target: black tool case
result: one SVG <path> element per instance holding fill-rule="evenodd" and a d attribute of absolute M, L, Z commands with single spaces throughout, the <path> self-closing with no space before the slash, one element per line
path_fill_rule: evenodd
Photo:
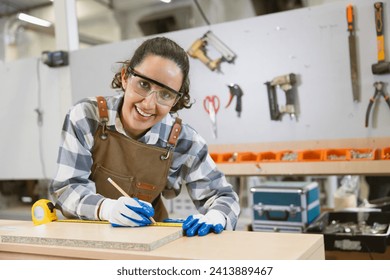
<path fill-rule="evenodd" d="M 324 236 L 325 250 L 332 251 L 348 251 L 371 252 L 384 253 L 387 247 L 390 243 L 389 234 L 390 236 L 390 212 L 355 211 L 340 211 L 336 212 L 325 212 L 318 217 L 306 230 L 307 233 L 322 233 Z M 355 225 L 362 225 L 372 229 L 379 224 L 382 229 L 377 233 L 374 231 L 366 231 L 361 232 L 352 230 L 334 230 L 340 225 L 352 225 L 351 228 Z"/>

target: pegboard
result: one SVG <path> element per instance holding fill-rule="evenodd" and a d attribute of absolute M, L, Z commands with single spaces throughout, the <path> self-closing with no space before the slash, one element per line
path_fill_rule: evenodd
<path fill-rule="evenodd" d="M 175 40 L 187 50 L 195 40 L 210 30 L 238 56 L 233 63 L 222 62 L 221 72 L 211 71 L 199 60 L 191 58 L 191 95 L 195 105 L 189 110 L 183 110 L 179 112 L 183 120 L 195 128 L 210 144 L 307 140 L 317 139 L 357 138 L 390 136 L 390 110 L 382 98 L 377 102 L 369 127 L 365 127 L 364 122 L 366 109 L 369 99 L 374 93 L 373 83 L 377 81 L 390 82 L 390 74 L 382 75 L 372 75 L 370 66 L 377 61 L 377 49 L 373 1 L 364 0 L 332 3 L 214 25 L 168 33 L 163 35 Z M 127 59 L 144 38 L 127 41 L 74 52 L 71 57 L 73 88 L 73 99 L 77 100 L 85 96 L 103 94 L 113 94 L 109 87 L 116 61 Z M 271 121 L 266 87 L 264 83 L 277 76 L 295 72 L 297 76 L 297 83 L 294 87 L 296 98 L 297 120 L 291 120 L 287 114 L 279 121 Z M 350 72 L 346 6 L 350 3 L 354 5 L 355 13 L 360 85 L 360 102 L 353 102 Z M 203 98 L 208 95 L 218 95 L 222 104 L 217 116 L 218 138 L 213 137 L 210 120 L 203 107 Z M 242 104 L 243 110 L 239 118 L 235 111 L 235 98 L 229 107 L 225 108 L 229 100 L 229 91 L 227 84 L 237 83 L 243 91 Z M 389 52 L 390 28 L 386 28 L 386 22 L 390 22 L 390 3 L 384 3 L 384 16 L 386 52 Z M 285 104 L 285 93 L 278 87 L 277 92 L 279 106 Z M 214 58 L 218 54 L 213 47 L 209 47 L 209 57 Z"/>

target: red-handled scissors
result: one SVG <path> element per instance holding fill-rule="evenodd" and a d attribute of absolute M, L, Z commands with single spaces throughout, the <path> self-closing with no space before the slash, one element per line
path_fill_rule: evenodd
<path fill-rule="evenodd" d="M 216 115 L 220 107 L 220 101 L 218 97 L 219 96 L 213 95 L 211 96 L 206 96 L 204 100 L 203 101 L 203 105 L 205 110 L 209 115 L 210 119 L 212 123 L 212 126 L 214 138 L 217 138 L 217 130 L 216 119 Z"/>

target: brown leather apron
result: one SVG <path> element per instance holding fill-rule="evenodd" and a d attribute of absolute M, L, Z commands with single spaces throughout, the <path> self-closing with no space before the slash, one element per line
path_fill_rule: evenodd
<path fill-rule="evenodd" d="M 152 203 L 155 210 L 154 220 L 159 221 L 169 217 L 161 198 L 161 193 L 166 186 L 167 182 L 169 168 L 172 162 L 174 148 L 179 134 L 181 130 L 181 121 L 178 117 L 173 126 L 169 136 L 167 149 L 148 145 L 127 137 L 115 131 L 106 130 L 106 126 L 108 119 L 108 114 L 106 100 L 102 97 L 97 97 L 99 112 L 100 124 L 94 136 L 94 145 L 92 149 L 92 156 L 93 160 L 92 171 L 90 178 L 96 185 L 96 191 L 105 197 L 115 199 L 120 198 L 121 194 L 116 188 L 111 185 L 107 179 L 110 178 L 132 197 L 136 197 L 142 200 Z"/>

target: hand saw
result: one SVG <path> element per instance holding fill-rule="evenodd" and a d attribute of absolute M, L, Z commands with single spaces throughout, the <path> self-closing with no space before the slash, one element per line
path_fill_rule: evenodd
<path fill-rule="evenodd" d="M 359 86 L 358 69 L 357 47 L 356 46 L 355 25 L 354 12 L 353 5 L 349 4 L 346 9 L 346 15 L 348 27 L 349 35 L 348 39 L 349 43 L 350 66 L 351 76 L 353 99 L 355 102 L 359 102 L 360 100 Z"/>

